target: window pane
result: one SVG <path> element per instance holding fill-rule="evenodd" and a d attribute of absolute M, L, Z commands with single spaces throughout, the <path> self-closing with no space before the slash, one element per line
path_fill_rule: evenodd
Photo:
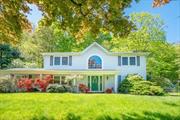
<path fill-rule="evenodd" d="M 62 65 L 68 65 L 68 57 L 62 57 Z"/>
<path fill-rule="evenodd" d="M 60 82 L 60 76 L 54 76 L 54 83 L 55 83 L 59 84 Z"/>
<path fill-rule="evenodd" d="M 136 64 L 135 57 L 130 57 L 130 65 L 135 65 Z"/>
<path fill-rule="evenodd" d="M 50 56 L 50 66 L 54 65 L 53 64 L 53 56 Z"/>
<path fill-rule="evenodd" d="M 60 65 L 60 57 L 55 57 L 55 61 L 54 64 L 56 65 Z"/>
<path fill-rule="evenodd" d="M 128 65 L 128 57 L 122 57 L 122 64 L 124 65 Z"/>
<path fill-rule="evenodd" d="M 88 68 L 91 69 L 101 69 L 102 67 L 102 61 L 100 57 L 98 56 L 91 56 L 88 61 Z"/>

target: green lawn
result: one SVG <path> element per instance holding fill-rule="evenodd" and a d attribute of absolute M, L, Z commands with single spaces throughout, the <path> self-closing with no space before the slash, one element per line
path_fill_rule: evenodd
<path fill-rule="evenodd" d="M 58 120 L 62 120 L 60 119 L 69 120 L 122 120 L 120 119 L 127 120 L 146 120 L 144 119 L 150 120 L 159 119 L 166 120 L 170 119 L 171 120 L 180 120 L 180 96 L 166 96 L 162 97 L 154 96 L 135 96 L 131 95 L 111 94 L 59 94 L 37 93 L 16 93 L 14 94 L 0 94 L 0 120 Z"/>

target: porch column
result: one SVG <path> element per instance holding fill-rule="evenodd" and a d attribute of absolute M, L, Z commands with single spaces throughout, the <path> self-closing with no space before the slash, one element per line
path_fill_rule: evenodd
<path fill-rule="evenodd" d="M 76 79 L 74 77 L 73 82 L 74 87 L 76 84 Z"/>
<path fill-rule="evenodd" d="M 114 92 L 117 93 L 118 91 L 118 75 L 115 75 L 114 84 Z"/>
<path fill-rule="evenodd" d="M 42 74 L 40 74 L 40 80 L 42 80 Z"/>

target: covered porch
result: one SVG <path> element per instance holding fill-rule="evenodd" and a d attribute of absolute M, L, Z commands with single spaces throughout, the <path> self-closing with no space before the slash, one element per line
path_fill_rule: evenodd
<path fill-rule="evenodd" d="M 72 87 L 75 92 L 80 92 L 79 87 L 80 84 L 84 84 L 85 85 L 89 88 L 90 92 L 104 92 L 108 89 L 112 89 L 114 91 L 112 92 L 117 92 L 118 83 L 117 80 L 118 72 L 120 71 L 114 70 L 101 70 L 103 69 L 97 70 L 91 70 L 87 69 L 81 70 L 51 70 L 39 69 L 19 68 L 21 69 L 16 68 L 16 69 L 3 70 L 3 74 L 8 74 L 11 79 L 15 81 L 17 81 L 21 78 L 30 78 L 32 79 L 39 78 L 42 80 L 47 75 L 52 75 L 53 80 L 53 84 L 55 84 L 68 85 Z"/>

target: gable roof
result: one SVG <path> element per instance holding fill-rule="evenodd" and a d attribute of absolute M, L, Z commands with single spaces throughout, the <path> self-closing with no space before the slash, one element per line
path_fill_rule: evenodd
<path fill-rule="evenodd" d="M 135 51 L 127 52 L 110 52 L 102 46 L 96 42 L 93 42 L 92 44 L 87 47 L 81 52 L 54 52 L 42 53 L 43 56 L 56 55 L 63 55 L 61 56 L 68 55 L 80 55 L 84 53 L 90 49 L 95 46 L 99 47 L 102 51 L 109 55 L 114 55 L 115 56 L 127 54 L 125 55 L 133 55 L 146 56 L 150 53 L 146 52 L 133 52 Z"/>
<path fill-rule="evenodd" d="M 106 49 L 96 42 L 93 42 L 92 44 L 85 48 L 82 52 L 83 53 L 84 53 L 90 49 L 95 46 L 99 47 L 100 49 L 106 53 L 108 53 L 108 51 Z"/>

